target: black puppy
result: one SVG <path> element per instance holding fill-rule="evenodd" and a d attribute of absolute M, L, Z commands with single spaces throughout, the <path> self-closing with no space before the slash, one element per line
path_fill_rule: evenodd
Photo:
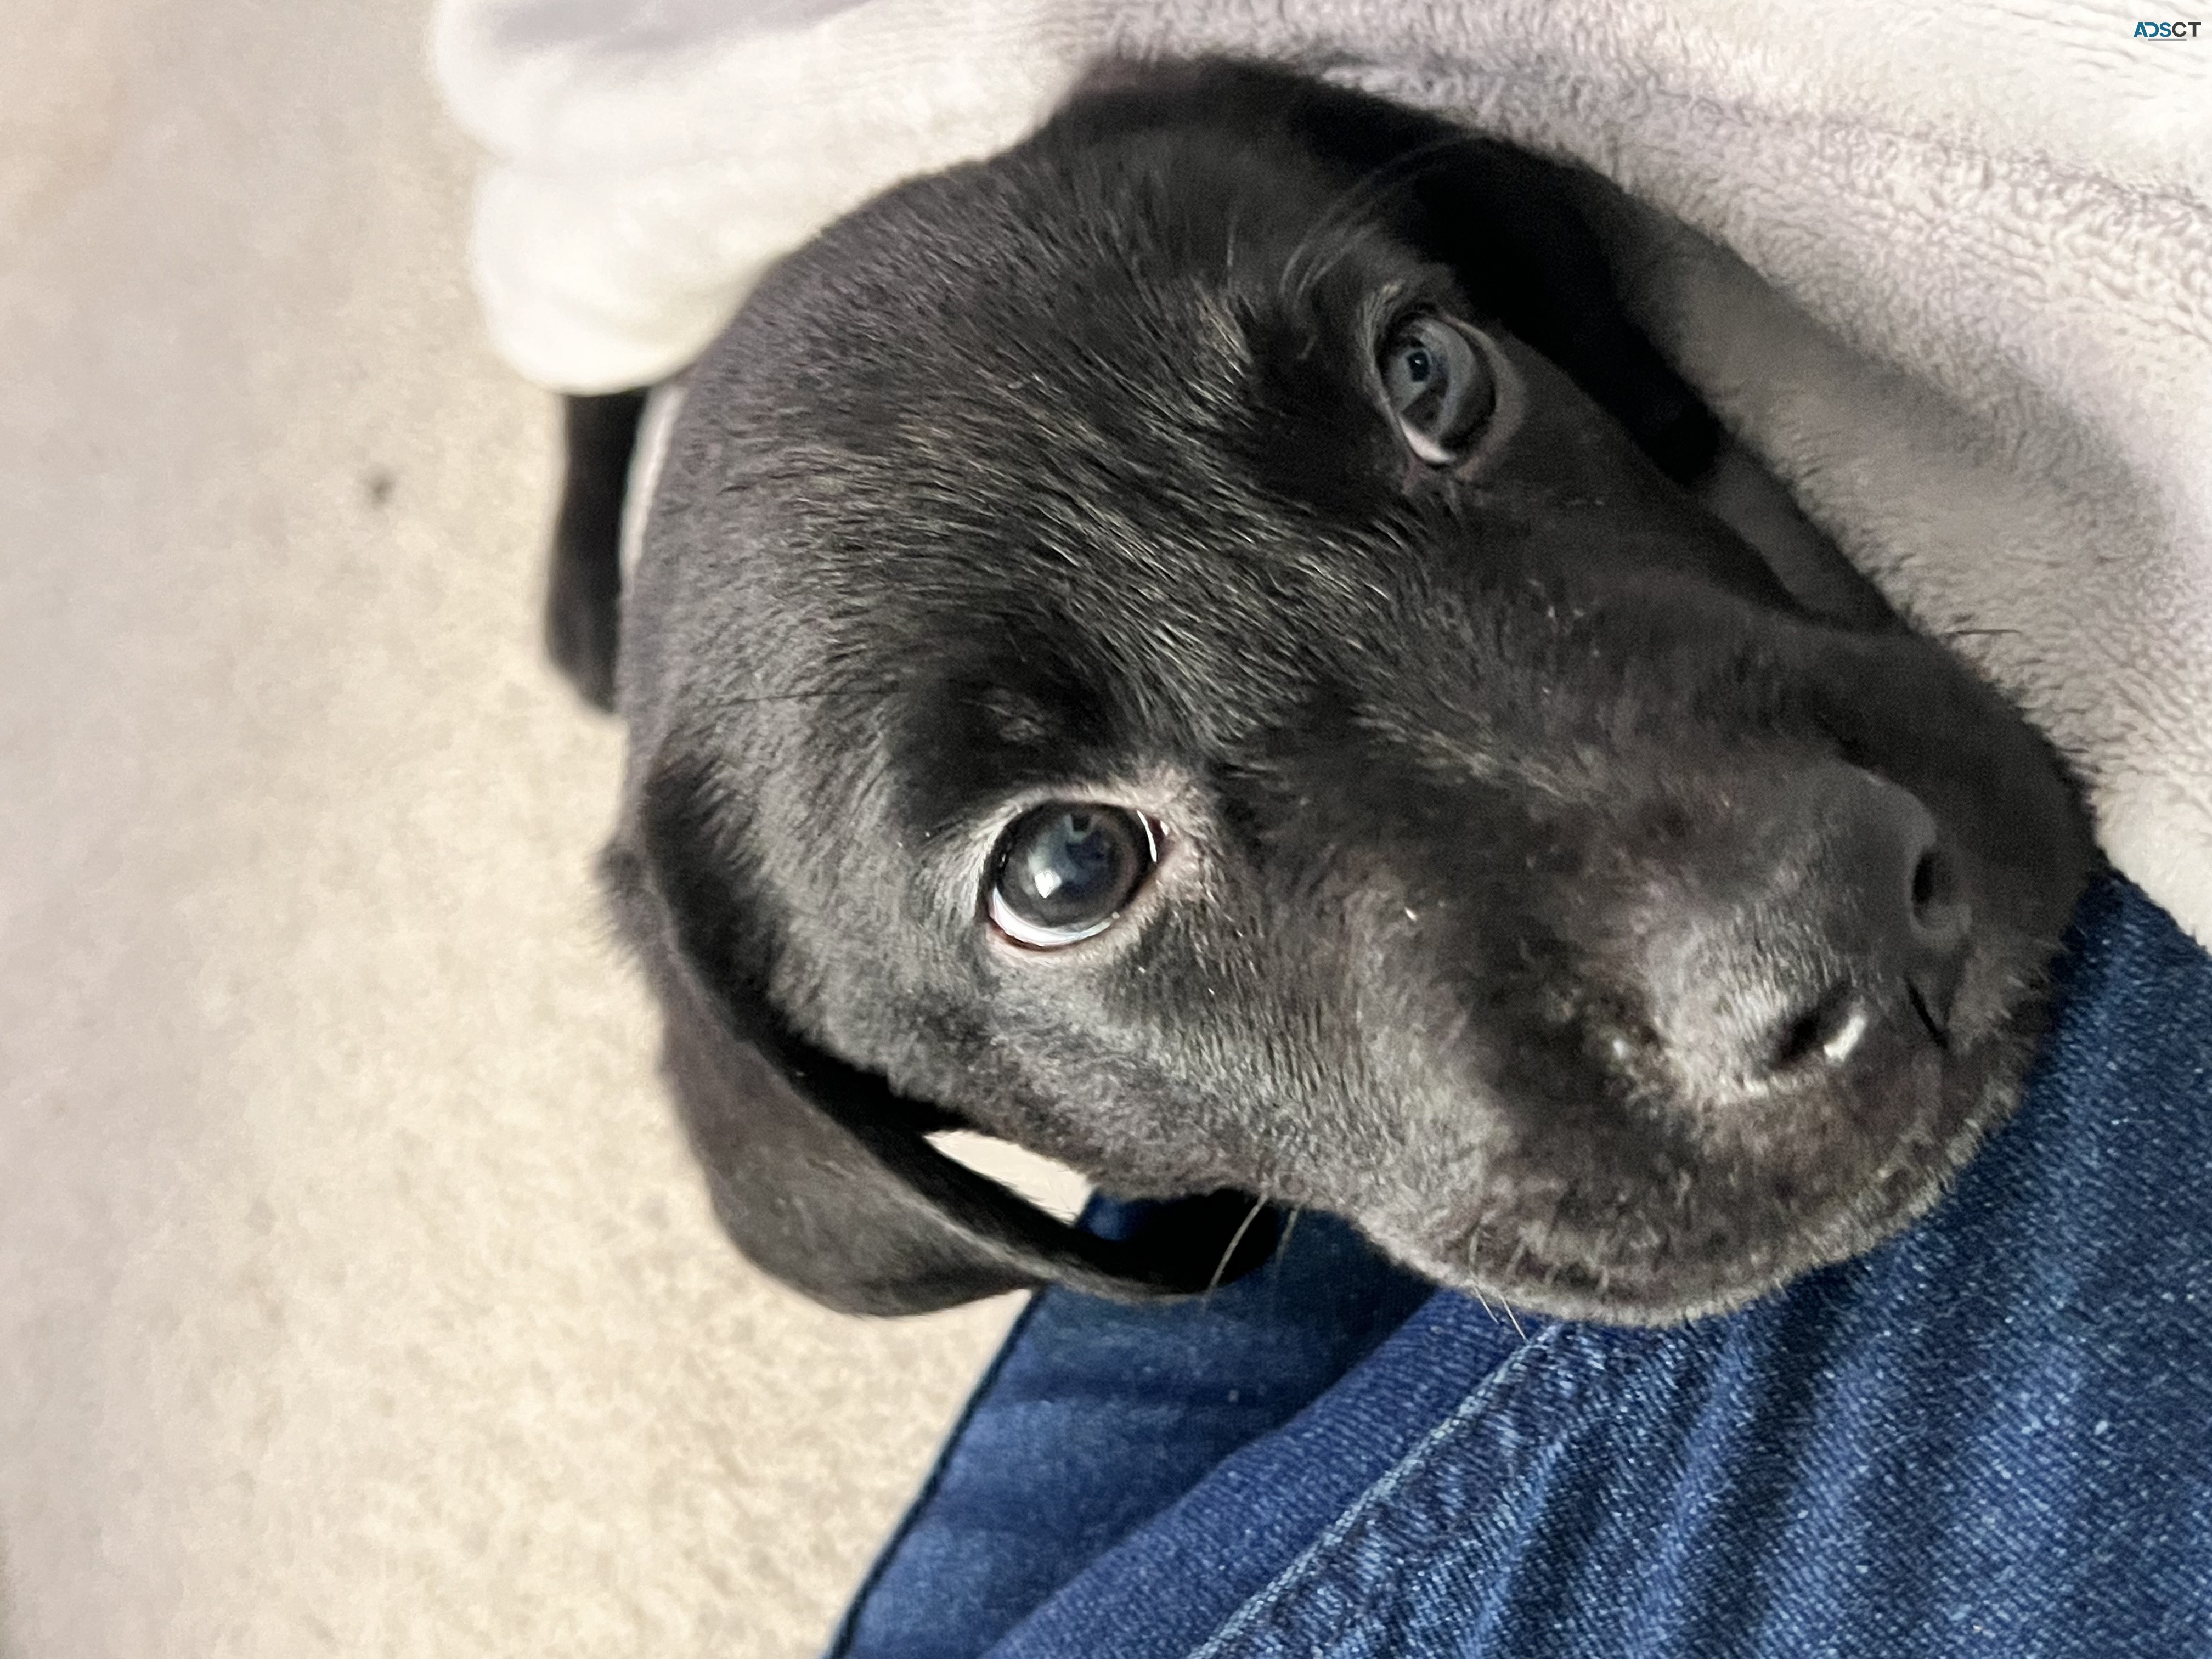
<path fill-rule="evenodd" d="M 608 884 L 666 1011 L 666 1066 L 727 1228 L 763 1267 L 837 1307 L 907 1311 L 1049 1279 L 1124 1295 L 1200 1289 L 1222 1272 L 1255 1200 L 1341 1213 L 1400 1261 L 1445 1284 L 1565 1316 L 1662 1322 L 1723 1308 L 1873 1244 L 1922 1212 L 2014 1101 L 2041 1018 L 2044 972 L 2094 857 L 2075 796 L 2046 744 L 1956 659 L 1888 620 L 1815 614 L 1683 486 L 1713 461 L 1713 421 L 1623 316 L 1580 201 L 1590 181 L 1425 117 L 1271 70 L 1215 64 L 1107 71 L 1018 149 L 890 192 L 782 264 L 690 378 L 624 607 L 618 694 L 633 747 Z M 635 401 L 580 404 L 556 609 L 586 684 L 612 647 L 612 544 Z M 1127 1195 L 1217 1194 L 1135 1241 L 1088 1239 L 935 1152 L 926 1135 L 959 1125 L 1028 1146 Z"/>

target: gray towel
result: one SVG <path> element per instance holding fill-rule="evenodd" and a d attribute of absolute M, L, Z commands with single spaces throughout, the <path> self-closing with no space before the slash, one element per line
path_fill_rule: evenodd
<path fill-rule="evenodd" d="M 1109 0 L 1062 6 L 1042 0 L 443 0 L 435 59 L 451 106 L 494 156 L 479 198 L 475 272 L 497 344 L 526 375 L 569 390 L 646 383 L 681 367 L 710 340 L 767 263 L 888 183 L 1014 142 L 1099 54 L 1226 52 L 1291 61 L 1597 168 L 1652 210 L 1622 231 L 1633 300 L 1654 334 L 1732 428 L 1896 603 L 2004 684 L 2083 771 L 2107 853 L 2200 940 L 2212 945 L 2212 41 L 2094 4 L 2045 0 L 1975 8 L 1936 0 Z"/>

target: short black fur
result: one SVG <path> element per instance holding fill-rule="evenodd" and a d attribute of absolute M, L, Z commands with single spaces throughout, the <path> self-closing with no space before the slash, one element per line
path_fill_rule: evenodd
<path fill-rule="evenodd" d="M 2076 793 L 2047 745 L 1968 670 L 1845 580 L 1849 605 L 1814 604 L 1690 493 L 1721 442 L 1711 417 L 1626 318 L 1585 215 L 1596 182 L 1427 118 L 1272 69 L 1213 64 L 1109 67 L 1029 143 L 881 198 L 780 265 L 688 380 L 623 619 L 618 690 L 632 759 L 608 883 L 666 1012 L 669 1073 L 729 1231 L 766 1267 L 836 1306 L 893 1312 L 1054 1279 L 1127 1296 L 1197 1290 L 1265 1249 L 1254 1205 L 1331 1209 L 1440 1282 L 1565 1315 L 1660 1322 L 1725 1307 L 1879 1241 L 1922 1212 L 2014 1102 L 2042 1015 L 2042 976 L 2093 857 Z M 1104 802 L 1160 826 L 1160 862 L 1111 928 L 1061 949 L 1030 948 L 992 925 L 993 854 L 1007 826 L 1047 800 Z M 926 1136 L 956 1123 L 1025 1144 L 1129 1196 L 1206 1195 L 1181 1238 L 1110 1246 L 1079 1235 L 937 1154 Z M 1464 456 L 1424 459 L 1380 398 L 1376 352 L 1407 316 L 1451 319 L 1498 375 L 1498 411 Z"/>
<path fill-rule="evenodd" d="M 553 538 L 544 617 L 544 635 L 550 656 L 589 704 L 611 711 L 617 649 L 622 526 L 629 466 L 647 393 L 640 389 L 598 395 L 566 397 L 562 401 L 564 472 Z"/>

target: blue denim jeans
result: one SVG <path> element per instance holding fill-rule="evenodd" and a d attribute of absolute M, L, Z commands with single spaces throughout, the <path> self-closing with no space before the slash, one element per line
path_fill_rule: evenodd
<path fill-rule="evenodd" d="M 2063 971 L 2059 1015 L 2021 1109 L 1927 1221 L 1870 1255 L 1814 1274 L 1739 1313 L 1658 1333 L 1493 1317 L 1468 1298 L 1418 1288 L 1332 1223 L 1302 1221 L 1275 1265 L 1201 1302 L 1165 1310 L 1124 1310 L 1055 1291 L 1036 1297 L 831 1650 L 844 1659 L 1101 1659 L 1505 1656 L 1512 1659 L 1990 1655 L 2106 1659 L 2212 1656 L 2212 962 L 2132 887 L 2111 880 L 2085 899 Z"/>

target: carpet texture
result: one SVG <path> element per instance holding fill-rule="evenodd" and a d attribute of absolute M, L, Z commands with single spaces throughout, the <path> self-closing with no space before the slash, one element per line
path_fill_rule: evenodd
<path fill-rule="evenodd" d="M 551 401 L 493 360 L 464 276 L 471 154 L 431 95 L 414 8 L 16 0 L 0 64 L 0 1654 L 9 1659 L 345 1656 L 798 1656 L 814 1652 L 1013 1310 L 1007 1302 L 901 1325 L 837 1320 L 757 1279 L 719 1237 L 650 1070 L 654 1033 L 636 980 L 607 941 L 588 867 L 613 802 L 617 733 L 577 707 L 540 662 L 535 619 L 555 438 Z"/>

